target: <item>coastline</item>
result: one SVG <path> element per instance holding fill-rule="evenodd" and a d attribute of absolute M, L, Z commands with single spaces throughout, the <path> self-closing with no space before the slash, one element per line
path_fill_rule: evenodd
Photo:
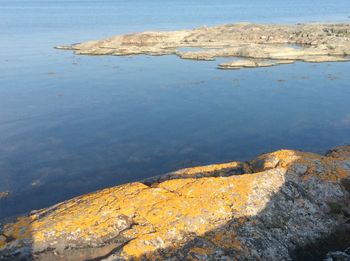
<path fill-rule="evenodd" d="M 324 156 L 316 154 L 289 150 L 282 150 L 261 155 L 248 162 L 234 162 L 184 169 L 138 182 L 129 183 L 80 196 L 60 203 L 48 208 L 31 212 L 28 216 L 19 217 L 15 223 L 4 224 L 0 233 L 0 258 L 32 258 L 38 260 L 64 260 L 104 258 L 108 260 L 129 259 L 203 258 L 209 259 L 234 257 L 238 259 L 253 258 L 291 259 L 303 255 L 320 257 L 330 251 L 345 249 L 343 244 L 348 244 L 343 235 L 349 229 L 346 224 L 350 195 L 350 145 L 332 149 Z M 334 238 L 341 238 L 337 245 L 331 244 Z M 312 245 L 319 246 L 313 250 Z"/>
<path fill-rule="evenodd" d="M 330 24 L 315 23 L 291 25 L 269 24 L 237 23 L 209 27 L 205 26 L 191 30 L 134 33 L 116 36 L 107 39 L 91 41 L 65 46 L 56 46 L 57 49 L 72 50 L 79 55 L 112 55 L 119 56 L 144 54 L 153 56 L 166 55 L 176 55 L 183 59 L 212 61 L 220 57 L 240 58 L 232 62 L 218 64 L 219 69 L 233 69 L 265 67 L 292 63 L 298 61 L 318 63 L 323 62 L 349 61 L 350 49 L 350 23 Z M 201 50 L 191 51 L 181 51 L 180 48 L 198 48 Z"/>
<path fill-rule="evenodd" d="M 0 90 L 0 260 L 36 261 L 184 260 L 299 260 L 350 261 L 350 62 L 350 0 L 328 1 L 209 1 L 100 1 L 4 0 L 0 9 L 3 21 Z"/>

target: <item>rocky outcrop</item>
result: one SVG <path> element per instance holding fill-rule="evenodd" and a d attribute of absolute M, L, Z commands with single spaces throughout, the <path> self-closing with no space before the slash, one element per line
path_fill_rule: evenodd
<path fill-rule="evenodd" d="M 138 182 L 117 186 L 74 198 L 48 208 L 33 212 L 14 221 L 0 226 L 0 260 L 21 260 L 25 259 L 48 260 L 223 260 L 288 260 L 297 259 L 318 260 L 327 256 L 328 260 L 347 248 L 350 241 L 349 217 L 350 167 L 350 146 L 343 146 L 330 151 L 325 156 L 290 150 L 282 150 L 262 155 L 249 162 L 233 162 L 186 169 Z"/>
<path fill-rule="evenodd" d="M 315 62 L 348 61 L 346 56 L 350 54 L 350 24 L 308 24 L 286 25 L 265 25 L 245 23 L 239 23 L 209 27 L 203 27 L 191 30 L 187 30 L 164 32 L 146 32 L 123 35 L 97 41 L 92 41 L 66 46 L 56 46 L 60 49 L 74 50 L 76 54 L 101 55 L 134 55 L 138 54 L 157 55 L 174 54 L 184 59 L 205 60 L 213 60 L 217 57 L 237 57 L 253 59 L 286 60 L 296 61 Z M 191 51 L 181 51 L 182 47 L 194 47 L 201 50 Z M 240 67 L 236 65 L 232 69 L 254 67 L 253 65 Z M 219 68 L 232 68 L 223 63 Z M 272 62 L 276 65 L 284 63 Z"/>

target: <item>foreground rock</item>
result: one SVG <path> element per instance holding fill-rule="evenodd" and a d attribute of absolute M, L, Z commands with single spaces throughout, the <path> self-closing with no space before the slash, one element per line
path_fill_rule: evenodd
<path fill-rule="evenodd" d="M 159 55 L 175 54 L 184 59 L 205 60 L 213 60 L 217 57 L 239 57 L 261 59 L 288 60 L 294 61 L 299 60 L 309 62 L 347 61 L 346 56 L 350 54 L 350 24 L 309 24 L 287 25 L 264 25 L 245 23 L 208 27 L 203 27 L 191 30 L 187 30 L 164 32 L 146 32 L 123 35 L 97 41 L 92 41 L 66 46 L 60 46 L 56 48 L 74 50 L 76 54 L 101 55 L 134 55 L 138 54 Z M 202 48 L 195 51 L 184 51 L 180 49 L 188 47 Z M 233 69 L 242 68 L 247 66 L 238 67 L 234 65 Z M 230 68 L 224 65 L 219 68 Z M 276 62 L 274 64 L 286 64 Z"/>
<path fill-rule="evenodd" d="M 110 188 L 75 198 L 19 218 L 15 222 L 3 225 L 0 232 L 0 260 L 21 260 L 25 259 L 50 260 L 125 260 L 136 259 L 161 260 L 165 259 L 176 260 L 287 260 L 295 259 L 316 260 L 325 257 L 330 258 L 345 250 L 350 242 L 349 218 L 350 164 L 350 146 L 333 149 L 326 156 L 289 150 L 283 150 L 263 155 L 247 163 L 235 162 L 185 169 L 162 176 L 155 177 L 142 182 L 136 182 Z"/>

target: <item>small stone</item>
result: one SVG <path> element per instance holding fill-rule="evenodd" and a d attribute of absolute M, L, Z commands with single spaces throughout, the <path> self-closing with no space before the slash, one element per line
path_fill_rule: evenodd
<path fill-rule="evenodd" d="M 3 199 L 7 198 L 10 194 L 11 193 L 7 191 L 5 192 L 0 192 L 0 200 Z"/>

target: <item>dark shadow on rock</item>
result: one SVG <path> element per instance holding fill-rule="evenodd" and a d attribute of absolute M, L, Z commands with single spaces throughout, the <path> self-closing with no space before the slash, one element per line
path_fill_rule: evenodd
<path fill-rule="evenodd" d="M 204 166 L 193 167 L 182 169 L 161 175 L 148 178 L 141 180 L 142 183 L 148 186 L 153 186 L 158 184 L 162 182 L 174 179 L 184 179 L 195 178 L 197 179 L 207 177 L 226 177 L 234 175 L 248 174 L 252 172 L 251 168 L 248 162 L 238 162 L 234 161 L 225 163 L 208 165 Z"/>
<path fill-rule="evenodd" d="M 346 250 L 350 245 L 350 223 L 344 224 L 339 226 L 334 232 L 329 235 L 319 239 L 304 246 L 299 246 L 301 247 L 296 248 L 294 255 L 296 260 L 307 260 L 314 261 L 323 260 L 329 252 L 342 251 Z"/>

